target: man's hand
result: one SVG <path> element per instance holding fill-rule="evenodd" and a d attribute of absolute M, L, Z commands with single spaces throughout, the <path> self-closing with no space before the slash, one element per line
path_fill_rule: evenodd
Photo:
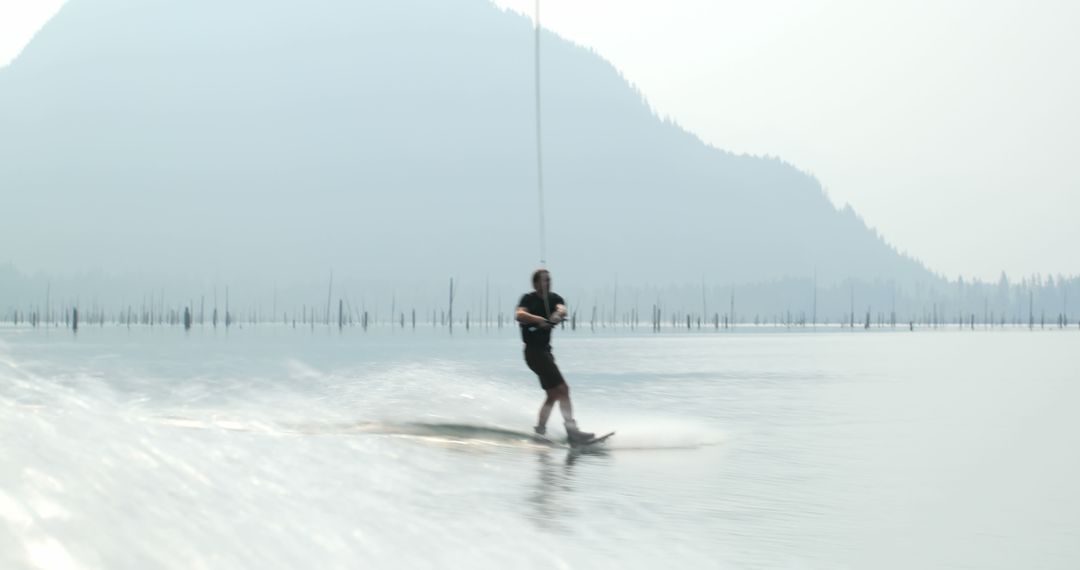
<path fill-rule="evenodd" d="M 568 311 L 564 304 L 557 304 L 554 313 L 550 320 L 556 324 L 561 322 L 565 320 L 568 315 Z"/>
<path fill-rule="evenodd" d="M 551 323 L 550 323 L 542 317 L 529 313 L 523 308 L 519 307 L 516 311 L 515 317 L 518 322 L 525 324 L 533 325 L 540 329 L 547 329 L 551 328 Z"/>

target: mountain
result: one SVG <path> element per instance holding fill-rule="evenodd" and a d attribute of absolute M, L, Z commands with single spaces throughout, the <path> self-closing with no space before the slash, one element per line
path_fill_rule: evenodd
<path fill-rule="evenodd" d="M 342 275 L 416 281 L 466 275 L 522 284 L 540 257 L 536 182 L 533 27 L 529 20 L 480 0 L 253 1 L 71 0 L 0 76 L 0 189 L 6 208 L 0 228 L 0 260 L 38 271 L 102 270 L 136 276 L 183 275 L 258 282 L 324 279 L 330 267 Z M 656 283 L 695 282 L 743 283 L 816 276 L 828 284 L 850 278 L 896 282 L 904 287 L 939 280 L 917 261 L 899 253 L 848 208 L 837 210 L 814 178 L 776 158 L 735 155 L 709 146 L 679 126 L 656 116 L 642 95 L 599 55 L 549 33 L 542 34 L 543 141 L 548 260 L 563 281 Z"/>

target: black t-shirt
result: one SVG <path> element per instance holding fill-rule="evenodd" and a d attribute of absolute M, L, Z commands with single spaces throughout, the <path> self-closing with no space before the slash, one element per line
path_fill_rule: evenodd
<path fill-rule="evenodd" d="M 557 305 L 565 305 L 564 299 L 556 293 L 548 293 L 548 303 L 546 308 L 542 298 L 536 291 L 524 294 L 519 302 L 518 307 L 524 308 L 528 313 L 548 319 L 556 310 Z M 548 347 L 550 342 L 551 329 L 540 329 L 535 324 L 520 323 L 522 339 L 525 344 L 530 347 Z"/>

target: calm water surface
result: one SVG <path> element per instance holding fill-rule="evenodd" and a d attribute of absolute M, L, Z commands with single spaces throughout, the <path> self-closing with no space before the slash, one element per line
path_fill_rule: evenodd
<path fill-rule="evenodd" d="M 555 354 L 573 389 L 580 424 L 591 431 L 618 431 L 605 449 L 584 454 L 527 440 L 542 394 L 521 359 L 520 343 L 511 329 L 472 332 L 296 329 L 270 326 L 230 330 L 123 329 L 107 326 L 79 331 L 0 328 L 0 568 L 469 568 L 1080 568 L 1080 333 L 1070 331 L 818 332 L 557 334 Z"/>

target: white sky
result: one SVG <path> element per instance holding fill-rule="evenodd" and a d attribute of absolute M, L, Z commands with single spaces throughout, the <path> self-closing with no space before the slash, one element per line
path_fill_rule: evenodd
<path fill-rule="evenodd" d="M 563 36 L 597 50 L 640 87 L 659 114 L 671 117 L 709 143 L 734 152 L 775 155 L 818 176 L 836 204 L 849 203 L 892 243 L 942 273 L 995 279 L 1002 269 L 1015 276 L 1034 272 L 1080 274 L 1080 35 L 1073 29 L 1080 20 L 1080 1 L 922 0 L 765 0 L 733 2 L 714 0 L 543 0 L 543 24 Z M 63 2 L 56 0 L 0 0 L 0 65 L 9 61 Z M 498 5 L 531 14 L 534 0 L 492 0 Z"/>
<path fill-rule="evenodd" d="M 0 66 L 4 66 L 14 59 L 26 44 L 47 20 L 53 16 L 63 4 L 63 0 L 0 0 Z"/>

